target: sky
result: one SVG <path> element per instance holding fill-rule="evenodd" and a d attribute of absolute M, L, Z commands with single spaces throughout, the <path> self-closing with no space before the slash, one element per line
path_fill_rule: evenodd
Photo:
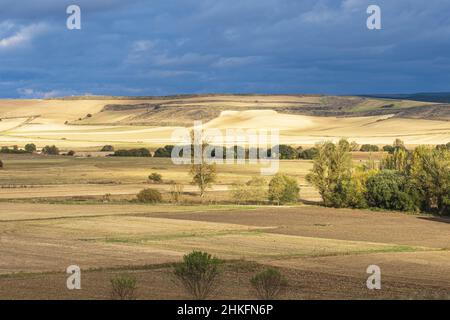
<path fill-rule="evenodd" d="M 438 92 L 450 91 L 450 0 L 438 0 L 217 0 L 0 0 L 0 98 L 45 98 L 76 95 L 101 95 L 134 96 L 204 93 L 287 93 L 356 94 Z M 65 12 L 69 5 L 78 5 L 81 10 L 81 30 L 69 30 L 65 24 L 69 15 Z M 366 26 L 368 5 L 378 5 L 381 10 L 381 30 L 369 30 Z"/>

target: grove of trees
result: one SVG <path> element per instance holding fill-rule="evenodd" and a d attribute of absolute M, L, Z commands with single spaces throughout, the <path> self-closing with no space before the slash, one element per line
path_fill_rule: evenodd
<path fill-rule="evenodd" d="M 319 152 L 315 159 L 311 173 L 307 175 L 307 180 L 317 188 L 323 200 L 325 206 L 362 208 L 373 207 L 392 210 L 411 211 L 420 211 L 449 215 L 450 211 L 450 150 L 443 147 L 418 146 L 414 151 L 407 151 L 400 139 L 394 142 L 392 151 L 377 166 L 369 165 L 354 167 L 351 159 L 349 142 L 342 140 L 337 143 L 327 142 L 318 145 Z"/>

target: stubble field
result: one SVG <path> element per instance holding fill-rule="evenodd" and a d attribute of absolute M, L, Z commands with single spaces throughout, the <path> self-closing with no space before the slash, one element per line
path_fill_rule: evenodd
<path fill-rule="evenodd" d="M 234 181 L 245 181 L 260 172 L 257 166 L 219 167 L 219 182 L 209 194 L 204 203 L 200 203 L 185 168 L 172 166 L 169 159 L 52 157 L 21 155 L 10 155 L 4 159 L 5 169 L 0 171 L 0 257 L 0 299 L 104 299 L 110 296 L 110 278 L 117 274 L 132 273 L 138 280 L 138 299 L 181 299 L 189 297 L 173 279 L 170 263 L 181 261 L 183 255 L 193 250 L 205 250 L 225 260 L 219 285 L 214 298 L 251 299 L 256 297 L 249 284 L 250 277 L 267 266 L 278 267 L 290 283 L 281 297 L 285 299 L 315 299 L 448 298 L 450 293 L 450 220 L 397 213 L 325 208 L 309 205 L 279 207 L 271 206 L 240 206 L 229 203 L 228 187 Z M 160 172 L 164 179 L 176 181 L 185 185 L 184 204 L 141 205 L 131 201 L 138 190 L 151 186 L 167 193 L 168 184 L 149 185 L 146 178 L 150 172 Z M 311 161 L 281 161 L 281 171 L 296 177 L 302 186 L 300 197 L 311 202 L 317 199 L 317 194 L 305 183 L 304 176 L 311 166 Z M 366 268 L 374 263 L 382 268 L 383 288 L 376 292 L 366 289 Z M 74 264 L 82 267 L 82 291 L 67 291 L 65 268 Z M 106 203 L 101 195 L 107 192 L 114 193 Z M 221 199 L 222 205 L 214 204 L 213 199 Z"/>

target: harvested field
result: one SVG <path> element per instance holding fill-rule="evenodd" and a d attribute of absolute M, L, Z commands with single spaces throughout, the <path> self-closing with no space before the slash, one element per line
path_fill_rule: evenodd
<path fill-rule="evenodd" d="M 353 210 L 336 210 L 310 206 L 278 208 L 264 207 L 247 208 L 236 206 L 221 207 L 209 206 L 88 205 L 67 205 L 3 203 L 0 212 L 0 234 L 2 241 L 0 269 L 0 297 L 19 298 L 108 298 L 109 279 L 114 273 L 132 272 L 139 280 L 139 295 L 141 299 L 186 298 L 186 293 L 171 285 L 170 266 L 157 264 L 179 261 L 183 254 L 194 249 L 209 251 L 224 259 L 243 260 L 248 267 L 236 266 L 236 262 L 229 262 L 222 276 L 222 284 L 227 283 L 227 289 L 218 294 L 216 298 L 253 298 L 247 279 L 265 265 L 277 266 L 291 281 L 283 298 L 292 299 L 314 298 L 319 299 L 343 298 L 348 299 L 373 298 L 430 298 L 449 297 L 450 279 L 446 270 L 450 270 L 449 239 L 450 221 L 433 219 L 426 216 L 410 216 L 396 213 Z M 74 294 L 64 289 L 65 267 L 77 263 L 83 270 L 83 290 Z M 365 270 L 370 263 L 380 265 L 383 273 L 383 290 L 373 293 L 363 287 L 367 276 Z M 107 268 L 99 271 L 88 271 L 93 268 Z"/>

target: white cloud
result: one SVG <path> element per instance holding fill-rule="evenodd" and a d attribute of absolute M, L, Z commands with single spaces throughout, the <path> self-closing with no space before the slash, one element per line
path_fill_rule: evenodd
<path fill-rule="evenodd" d="M 158 40 L 140 40 L 134 42 L 128 55 L 124 62 L 127 64 L 148 64 L 152 66 L 184 66 L 208 63 L 216 57 L 215 55 L 205 54 L 201 54 L 194 52 L 189 52 L 178 54 L 171 54 L 169 49 L 167 47 L 172 45 L 179 46 L 178 40 L 173 43 L 164 43 Z"/>
<path fill-rule="evenodd" d="M 27 26 L 20 26 L 18 27 L 14 24 L 10 22 L 5 22 L 0 25 L 5 27 L 9 31 L 14 29 L 18 30 L 13 33 L 0 39 L 0 49 L 10 49 L 19 46 L 27 44 L 35 37 L 43 32 L 47 29 L 47 25 L 43 23 L 32 24 Z"/>
<path fill-rule="evenodd" d="M 366 6 L 366 9 L 368 5 L 368 1 L 366 0 L 344 0 L 341 5 L 341 8 L 345 11 L 353 12 L 358 11 L 362 11 Z"/>
<path fill-rule="evenodd" d="M 22 98 L 39 99 L 44 99 L 56 97 L 65 95 L 63 91 L 54 90 L 48 91 L 41 91 L 28 88 L 21 88 L 17 89 L 17 91 L 21 96 Z"/>
<path fill-rule="evenodd" d="M 212 64 L 213 67 L 225 68 L 232 67 L 238 67 L 262 61 L 262 57 L 254 56 L 248 56 L 246 57 L 223 57 L 221 58 L 217 61 Z"/>

